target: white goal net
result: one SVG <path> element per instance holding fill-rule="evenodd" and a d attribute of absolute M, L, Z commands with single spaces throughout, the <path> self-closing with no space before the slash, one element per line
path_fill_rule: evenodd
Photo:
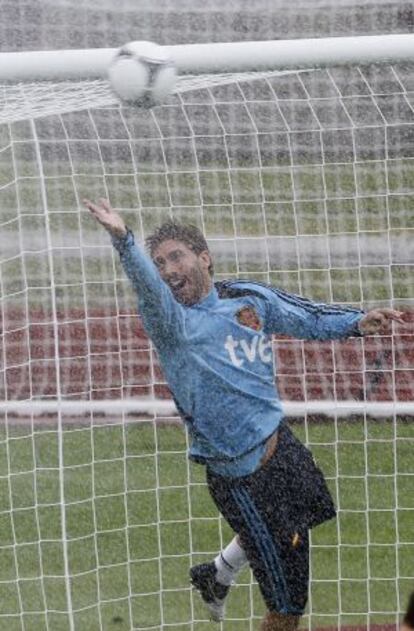
<path fill-rule="evenodd" d="M 67 99 L 68 86 L 54 86 L 44 99 L 44 86 L 3 87 L 3 116 L 0 128 L 0 356 L 0 628 L 10 631 L 91 631 L 139 629 L 205 630 L 207 616 L 189 587 L 188 570 L 193 563 L 211 559 L 231 535 L 209 500 L 200 467 L 187 464 L 185 438 L 153 349 L 136 314 L 135 298 L 106 235 L 83 207 L 81 199 L 107 197 L 141 240 L 169 216 L 201 227 L 213 252 L 217 279 L 236 277 L 256 279 L 318 301 L 363 307 L 392 306 L 406 311 L 406 325 L 395 324 L 385 335 L 318 344 L 283 338 L 274 340 L 277 385 L 294 430 L 310 446 L 327 477 L 339 510 L 338 519 L 313 532 L 311 588 L 305 623 L 310 628 L 395 624 L 414 578 L 414 472 L 413 465 L 414 323 L 413 310 L 414 168 L 414 70 L 409 64 L 288 72 L 187 85 L 162 106 L 147 111 L 118 106 L 103 83 L 82 85 Z M 246 570 L 230 595 L 225 631 L 254 629 L 264 609 L 256 586 Z"/>

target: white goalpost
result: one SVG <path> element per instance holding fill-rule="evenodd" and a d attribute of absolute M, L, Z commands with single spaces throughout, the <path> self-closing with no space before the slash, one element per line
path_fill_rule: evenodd
<path fill-rule="evenodd" d="M 116 49 L 0 53 L 0 627 L 13 631 L 100 631 L 111 629 L 203 631 L 207 616 L 188 585 L 188 570 L 191 564 L 209 559 L 232 535 L 207 498 L 202 470 L 186 460 L 187 441 L 154 350 L 137 315 L 135 298 L 105 232 L 97 227 L 82 204 L 82 198 L 108 197 L 141 242 L 168 216 L 202 228 L 213 254 L 217 281 L 234 277 L 256 279 L 317 301 L 362 307 L 391 306 L 405 311 L 406 325 L 395 324 L 385 335 L 322 343 L 274 338 L 275 380 L 293 428 L 310 447 L 326 475 L 338 508 L 338 519 L 312 534 L 312 580 L 305 625 L 310 629 L 396 624 L 414 577 L 414 472 L 411 459 L 414 441 L 414 256 L 414 35 L 397 35 L 165 46 L 180 75 L 175 92 L 160 106 L 145 110 L 120 103 L 105 78 Z M 230 594 L 226 630 L 253 630 L 264 609 L 256 586 L 247 570 Z"/>
<path fill-rule="evenodd" d="M 228 43 L 175 45 L 162 47 L 170 57 L 180 75 L 197 75 L 215 73 L 223 73 L 254 72 L 293 69 L 299 70 L 349 64 L 354 64 L 389 63 L 413 61 L 413 34 L 397 34 L 397 35 L 375 36 L 343 37 Z M 70 80 L 89 79 L 106 79 L 109 66 L 118 50 L 113 48 L 19 52 L 2 53 L 2 66 L 0 72 L 1 82 Z"/>

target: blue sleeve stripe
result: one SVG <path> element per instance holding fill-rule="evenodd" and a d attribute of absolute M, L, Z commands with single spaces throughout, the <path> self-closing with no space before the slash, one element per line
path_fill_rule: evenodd
<path fill-rule="evenodd" d="M 298 296 L 294 294 L 290 294 L 281 290 L 273 288 L 268 288 L 274 293 L 287 302 L 296 306 L 300 306 L 313 313 L 322 313 L 328 315 L 334 315 L 346 313 L 361 313 L 361 310 L 350 307 L 345 307 L 338 305 L 328 305 L 321 303 L 312 303 L 309 299 Z"/>
<path fill-rule="evenodd" d="M 267 297 L 263 290 L 271 292 L 287 303 L 292 305 L 301 307 L 313 314 L 336 315 L 342 315 L 345 313 L 364 313 L 360 309 L 338 305 L 328 305 L 321 303 L 314 303 L 309 299 L 293 294 L 284 291 L 271 286 L 264 283 L 241 280 L 235 281 L 225 281 L 219 284 L 219 294 L 226 294 L 230 297 L 236 297 L 239 295 L 253 294 L 262 297 Z"/>

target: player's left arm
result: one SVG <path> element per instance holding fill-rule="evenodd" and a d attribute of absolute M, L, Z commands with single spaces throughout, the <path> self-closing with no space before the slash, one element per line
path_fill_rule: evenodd
<path fill-rule="evenodd" d="M 396 310 L 383 308 L 374 309 L 366 313 L 360 309 L 317 303 L 293 294 L 274 289 L 267 294 L 266 307 L 266 332 L 270 334 L 284 334 L 301 339 L 329 340 L 364 335 L 370 335 L 383 332 L 392 321 L 404 322 L 402 312 Z"/>

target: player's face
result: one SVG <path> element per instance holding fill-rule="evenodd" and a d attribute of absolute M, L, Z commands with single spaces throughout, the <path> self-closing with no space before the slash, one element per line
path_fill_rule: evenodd
<path fill-rule="evenodd" d="M 153 253 L 153 260 L 159 271 L 162 278 L 169 286 L 176 300 L 188 306 L 194 305 L 207 295 L 211 289 L 212 284 L 212 280 L 208 269 L 211 263 L 210 254 L 206 251 L 197 254 L 183 242 L 171 239 L 163 241 L 156 249 Z"/>

